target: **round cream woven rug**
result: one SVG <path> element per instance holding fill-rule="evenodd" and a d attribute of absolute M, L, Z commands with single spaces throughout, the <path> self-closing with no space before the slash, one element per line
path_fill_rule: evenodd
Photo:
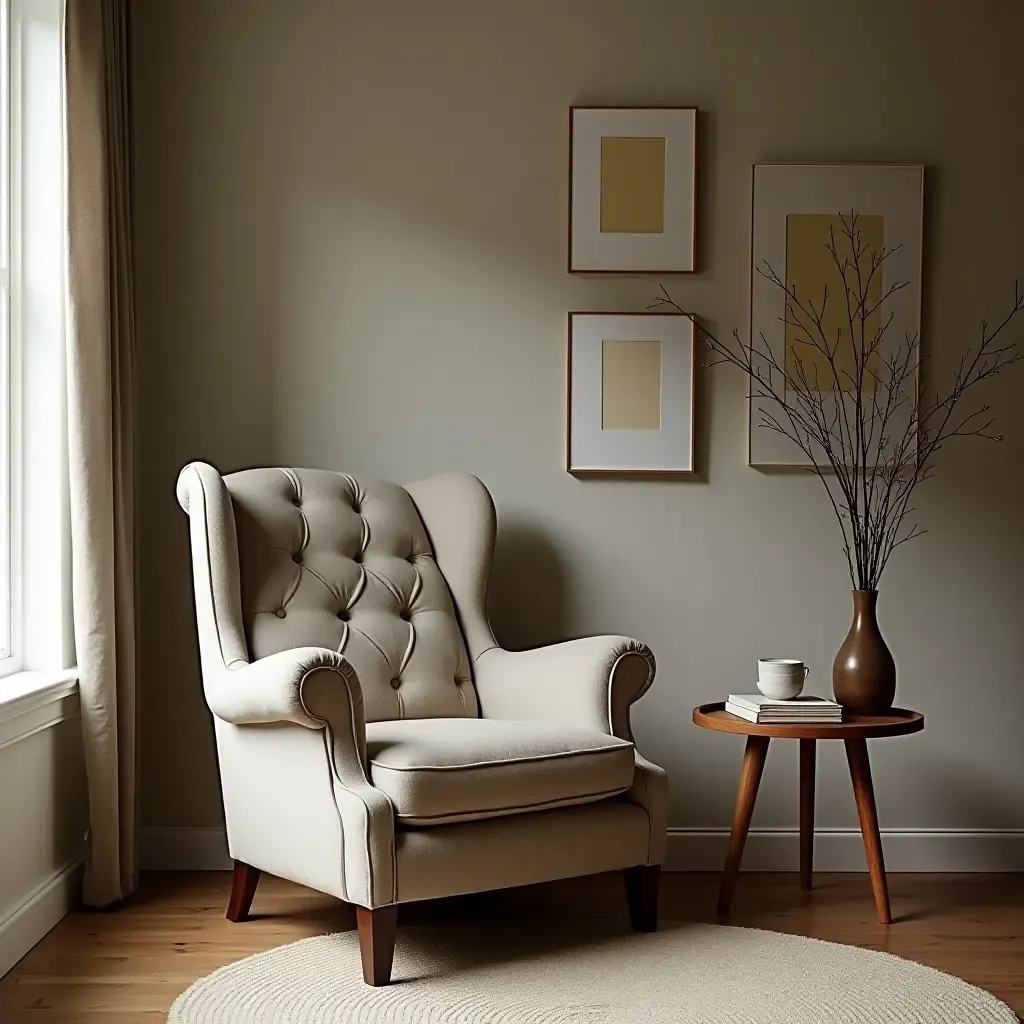
<path fill-rule="evenodd" d="M 176 1000 L 169 1017 L 171 1024 L 514 1024 L 1017 1024 L 1015 1013 L 992 996 L 953 977 L 886 954 L 770 932 L 713 925 L 676 925 L 649 936 L 610 931 L 606 925 L 577 923 L 528 929 L 518 924 L 407 926 L 399 930 L 392 986 L 374 989 L 362 984 L 356 935 L 351 932 L 312 937 L 249 957 L 202 978 Z"/>

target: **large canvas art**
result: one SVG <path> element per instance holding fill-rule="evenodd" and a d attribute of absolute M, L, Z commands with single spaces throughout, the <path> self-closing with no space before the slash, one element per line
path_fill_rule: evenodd
<path fill-rule="evenodd" d="M 788 384 L 828 396 L 825 409 L 837 417 L 857 398 L 852 371 L 862 339 L 882 336 L 877 351 L 864 347 L 871 357 L 859 388 L 862 397 L 874 389 L 888 354 L 920 333 L 923 167 L 895 165 L 759 165 L 754 167 L 751 288 L 751 339 L 785 369 Z M 755 393 L 749 400 L 749 463 L 754 466 L 806 466 L 811 462 L 786 436 L 765 427 L 770 404 Z M 852 324 L 846 294 L 860 294 L 862 282 L 868 291 L 865 328 Z M 843 229 L 854 217 L 860 253 L 855 259 L 848 230 Z M 831 357 L 806 341 L 813 336 L 830 341 Z M 897 416 L 912 416 L 911 402 Z M 761 360 L 761 371 L 770 373 L 769 360 Z M 871 458 L 885 457 L 883 452 L 872 452 Z M 885 256 L 876 269 L 872 261 Z"/>

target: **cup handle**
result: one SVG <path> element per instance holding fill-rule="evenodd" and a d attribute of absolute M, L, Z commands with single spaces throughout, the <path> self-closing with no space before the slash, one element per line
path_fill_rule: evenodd
<path fill-rule="evenodd" d="M 804 671 L 804 675 L 803 677 L 805 681 L 809 673 L 809 666 L 805 666 Z"/>

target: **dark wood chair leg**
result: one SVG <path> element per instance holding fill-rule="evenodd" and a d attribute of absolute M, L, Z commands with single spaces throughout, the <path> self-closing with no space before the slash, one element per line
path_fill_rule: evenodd
<path fill-rule="evenodd" d="M 728 917 L 758 790 L 769 746 L 769 736 L 750 735 L 747 739 L 742 765 L 727 858 L 722 877 L 717 910 L 719 917 Z"/>
<path fill-rule="evenodd" d="M 371 910 L 358 906 L 356 908 L 358 933 L 364 982 L 371 986 L 383 986 L 389 983 L 391 975 L 397 926 L 397 905 L 390 905 Z"/>
<path fill-rule="evenodd" d="M 815 739 L 800 739 L 800 883 L 802 891 L 810 891 L 813 886 L 813 859 L 814 837 L 815 799 L 816 744 Z"/>
<path fill-rule="evenodd" d="M 243 862 L 236 860 L 234 866 L 232 888 L 226 915 L 227 919 L 233 922 L 243 921 L 247 918 L 261 873 L 260 869 L 255 868 Z"/>
<path fill-rule="evenodd" d="M 660 865 L 643 865 L 625 869 L 623 873 L 631 923 L 634 930 L 643 933 L 656 931 L 658 926 L 658 904 L 660 877 Z"/>
<path fill-rule="evenodd" d="M 858 812 L 878 921 L 882 924 L 891 924 L 891 915 L 886 876 L 866 740 L 862 739 L 846 739 L 845 744 L 855 798 Z"/>

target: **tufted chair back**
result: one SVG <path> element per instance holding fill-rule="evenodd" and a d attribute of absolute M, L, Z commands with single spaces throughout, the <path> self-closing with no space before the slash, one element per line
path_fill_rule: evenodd
<path fill-rule="evenodd" d="M 465 645 L 446 583 L 434 559 L 429 538 L 409 493 L 400 486 L 375 480 L 357 480 L 347 474 L 318 470 L 259 468 L 224 476 L 234 510 L 238 548 L 242 617 L 251 659 L 256 660 L 286 649 L 308 646 L 327 647 L 345 655 L 356 671 L 362 687 L 366 721 L 439 717 L 477 717 L 478 705 Z"/>

